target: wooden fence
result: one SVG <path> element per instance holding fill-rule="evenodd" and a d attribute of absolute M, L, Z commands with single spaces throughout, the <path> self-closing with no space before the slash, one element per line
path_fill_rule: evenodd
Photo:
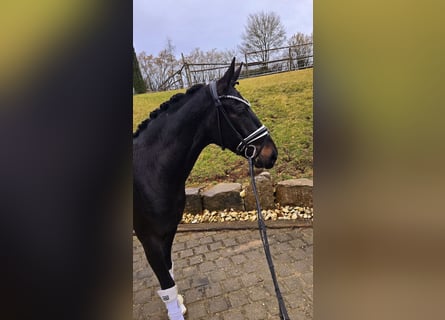
<path fill-rule="evenodd" d="M 248 52 L 244 54 L 244 67 L 239 78 L 245 78 L 274 73 L 285 72 L 313 67 L 313 43 L 299 44 L 301 45 L 283 47 L 270 49 L 266 52 L 262 51 L 258 51 Z M 230 63 L 189 63 L 182 54 L 182 64 L 180 69 L 168 77 L 160 86 L 159 91 L 185 88 L 200 83 L 207 83 L 222 76 L 226 70 Z"/>

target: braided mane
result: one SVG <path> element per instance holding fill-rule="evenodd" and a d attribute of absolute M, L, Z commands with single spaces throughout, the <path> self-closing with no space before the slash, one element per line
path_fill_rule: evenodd
<path fill-rule="evenodd" d="M 147 128 L 149 122 L 157 118 L 159 114 L 161 114 L 170 108 L 171 106 L 184 101 L 184 97 L 188 97 L 197 91 L 205 85 L 203 84 L 196 84 L 191 87 L 184 93 L 179 93 L 174 95 L 167 101 L 161 104 L 159 108 L 154 110 L 150 112 L 149 117 L 141 122 L 138 126 L 137 130 L 133 134 L 133 138 L 136 138 L 143 130 Z"/>

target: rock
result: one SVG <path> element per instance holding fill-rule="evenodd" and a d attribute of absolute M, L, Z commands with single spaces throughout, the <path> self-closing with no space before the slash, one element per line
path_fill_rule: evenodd
<path fill-rule="evenodd" d="M 271 176 L 269 172 L 263 172 L 258 175 L 255 178 L 256 185 L 260 201 L 261 209 L 273 209 L 275 205 L 273 182 Z M 246 188 L 245 197 L 244 201 L 245 201 L 246 210 L 256 210 L 256 203 L 254 195 L 252 191 L 252 186 L 249 184 Z"/>
<path fill-rule="evenodd" d="M 197 187 L 198 188 L 186 188 L 185 190 L 186 198 L 186 202 L 184 212 L 190 213 L 193 214 L 198 214 L 202 213 L 203 209 L 202 204 L 200 192 L 201 188 Z"/>
<path fill-rule="evenodd" d="M 276 189 L 276 199 L 278 203 L 283 206 L 290 205 L 294 205 L 304 207 L 312 207 L 313 205 L 312 192 L 313 184 L 312 180 L 306 179 L 290 179 L 278 183 Z"/>
<path fill-rule="evenodd" d="M 244 211 L 244 202 L 240 195 L 241 188 L 241 184 L 237 183 L 221 183 L 202 193 L 202 199 L 203 207 L 211 211 L 214 210 L 216 211 L 231 208 L 235 210 Z"/>

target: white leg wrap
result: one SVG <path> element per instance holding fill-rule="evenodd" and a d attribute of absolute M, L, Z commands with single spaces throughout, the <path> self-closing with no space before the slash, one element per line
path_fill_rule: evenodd
<path fill-rule="evenodd" d="M 183 301 L 182 296 L 178 295 L 176 284 L 175 286 L 165 290 L 160 290 L 157 292 L 167 307 L 169 319 L 172 320 L 184 320 L 183 314 L 185 314 L 186 310 L 185 306 L 183 305 Z"/>

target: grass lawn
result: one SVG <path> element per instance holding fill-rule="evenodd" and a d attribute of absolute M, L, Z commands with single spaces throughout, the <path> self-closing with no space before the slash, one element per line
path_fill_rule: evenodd
<path fill-rule="evenodd" d="M 269 130 L 278 148 L 279 156 L 274 168 L 269 170 L 275 182 L 293 178 L 312 178 L 313 156 L 313 68 L 241 80 L 237 88 L 244 98 L 250 101 L 252 108 L 262 122 Z M 220 182 L 246 182 L 248 178 L 248 169 L 247 160 L 235 155 L 228 150 L 223 151 L 215 145 L 211 145 L 202 152 L 187 182 L 188 186 L 204 186 Z M 173 94 L 186 91 L 184 89 L 171 91 L 135 95 L 133 99 L 133 131 L 148 116 L 149 112 L 159 107 L 161 103 L 168 100 Z"/>

